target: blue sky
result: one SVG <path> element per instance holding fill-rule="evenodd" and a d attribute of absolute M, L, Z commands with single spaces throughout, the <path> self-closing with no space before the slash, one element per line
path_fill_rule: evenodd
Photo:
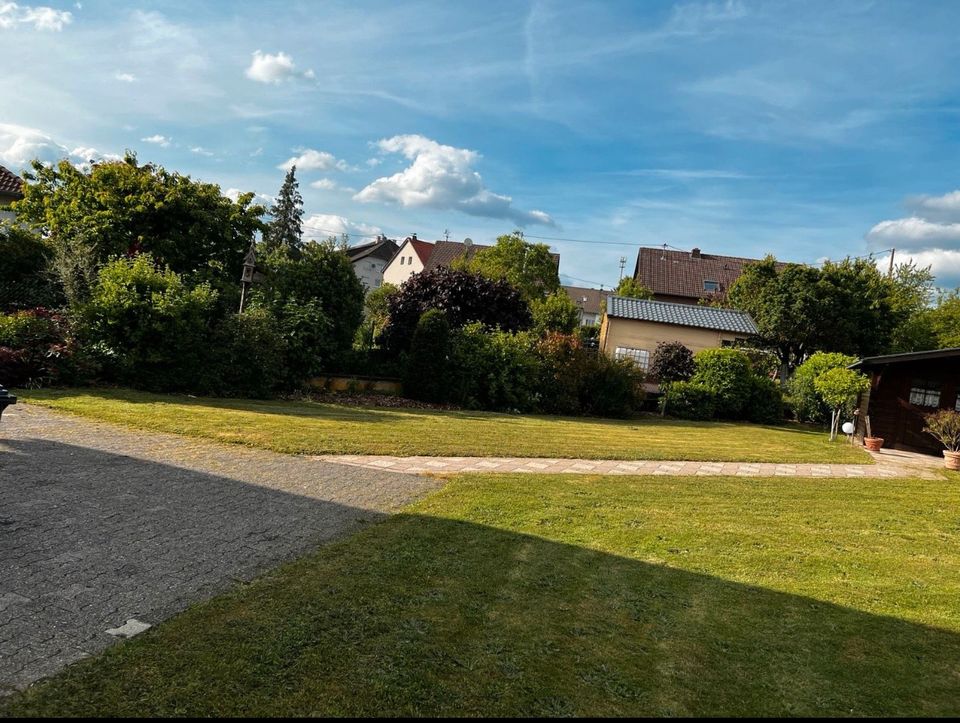
<path fill-rule="evenodd" d="M 875 252 L 882 263 L 886 248 L 933 266 L 941 286 L 960 286 L 960 42 L 960 2 L 573 2 L 301 2 L 200 3 L 0 2 L 0 40 L 5 65 L 0 77 L 0 163 L 17 170 L 34 154 L 48 161 L 67 154 L 77 162 L 134 149 L 140 157 L 218 184 L 225 190 L 275 194 L 287 163 L 296 158 L 309 225 L 318 238 L 345 229 L 357 244 L 368 234 L 470 237 L 480 244 L 520 226 L 528 236 L 590 241 L 548 241 L 560 254 L 563 279 L 615 285 L 622 255 L 631 270 L 639 245 L 664 244 L 722 254 L 777 257 L 804 262 Z"/>

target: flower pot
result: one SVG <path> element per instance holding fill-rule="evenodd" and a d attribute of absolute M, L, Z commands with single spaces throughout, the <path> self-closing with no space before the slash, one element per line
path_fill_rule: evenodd
<path fill-rule="evenodd" d="M 883 438 L 873 437 L 864 437 L 864 443 L 867 449 L 875 452 L 880 450 L 883 444 L 884 440 Z"/>
<path fill-rule="evenodd" d="M 960 471 L 960 451 L 954 452 L 944 450 L 943 454 L 945 459 L 945 465 L 946 469 Z"/>

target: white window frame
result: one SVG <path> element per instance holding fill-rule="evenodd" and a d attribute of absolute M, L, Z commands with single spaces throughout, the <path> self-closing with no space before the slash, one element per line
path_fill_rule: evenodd
<path fill-rule="evenodd" d="M 650 353 L 648 350 L 628 347 L 622 347 L 618 346 L 615 350 L 614 358 L 618 360 L 623 359 L 629 359 L 643 371 L 647 371 L 649 365 Z"/>

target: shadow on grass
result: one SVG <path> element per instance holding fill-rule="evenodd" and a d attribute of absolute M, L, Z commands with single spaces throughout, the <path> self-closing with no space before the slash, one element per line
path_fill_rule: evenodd
<path fill-rule="evenodd" d="M 207 602 L 92 661 L 81 662 L 56 679 L 0 705 L 7 715 L 160 715 L 231 716 L 266 715 L 427 715 L 543 716 L 566 715 L 954 715 L 960 712 L 960 634 L 813 600 L 464 521 L 402 514 L 286 567 L 252 585 Z"/>

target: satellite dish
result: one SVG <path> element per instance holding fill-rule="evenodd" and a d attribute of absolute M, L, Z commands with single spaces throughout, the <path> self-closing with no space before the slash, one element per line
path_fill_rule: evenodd
<path fill-rule="evenodd" d="M 473 240 L 468 237 L 464 239 L 463 244 L 466 246 L 470 246 L 473 244 Z"/>

